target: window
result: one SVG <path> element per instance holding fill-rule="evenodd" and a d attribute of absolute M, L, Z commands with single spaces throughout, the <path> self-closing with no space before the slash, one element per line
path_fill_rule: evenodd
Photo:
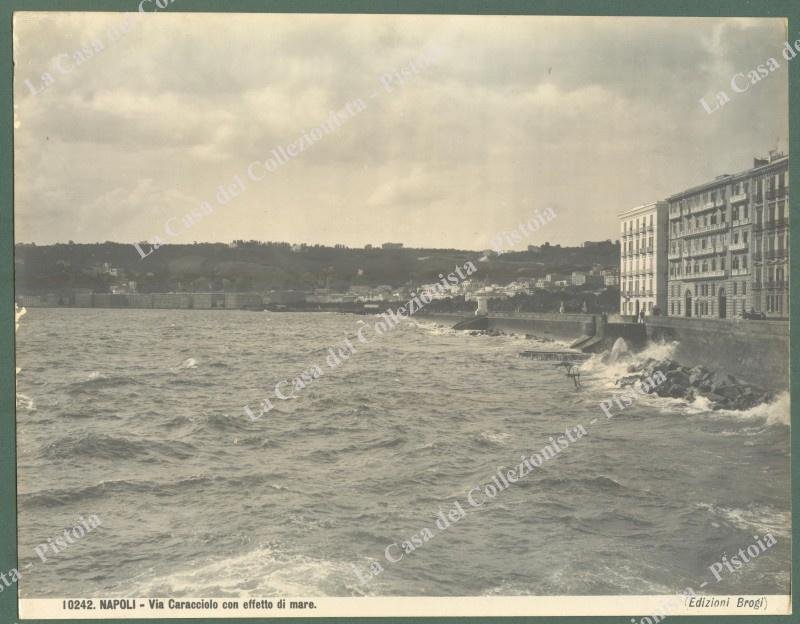
<path fill-rule="evenodd" d="M 733 283 L 733 294 L 736 295 L 737 295 L 737 283 L 735 280 Z"/>
<path fill-rule="evenodd" d="M 747 283 L 748 282 L 744 281 L 742 283 L 742 294 L 745 295 L 747 294 Z"/>

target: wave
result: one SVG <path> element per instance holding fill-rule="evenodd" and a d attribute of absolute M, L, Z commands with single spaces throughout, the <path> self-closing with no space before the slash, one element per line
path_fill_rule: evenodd
<path fill-rule="evenodd" d="M 791 512 L 779 510 L 767 505 L 752 504 L 744 509 L 720 506 L 707 503 L 694 503 L 697 507 L 713 515 L 738 529 L 762 535 L 772 532 L 776 537 L 791 538 Z"/>
<path fill-rule="evenodd" d="M 507 442 L 512 438 L 512 434 L 505 432 L 482 432 L 473 436 L 473 441 L 476 442 L 478 446 L 489 447 L 507 446 Z"/>
<path fill-rule="evenodd" d="M 41 449 L 40 454 L 43 458 L 52 459 L 68 459 L 77 457 L 83 459 L 92 458 L 116 460 L 133 459 L 166 459 L 181 460 L 188 459 L 196 455 L 196 447 L 186 442 L 137 439 L 130 439 L 100 434 L 88 434 L 81 437 L 66 437 L 58 439 L 48 444 Z"/>
<path fill-rule="evenodd" d="M 19 328 L 19 321 L 27 312 L 26 308 L 22 307 L 19 307 L 15 301 L 15 334 Z M 16 372 L 17 376 L 21 371 L 21 368 L 16 367 Z"/>
<path fill-rule="evenodd" d="M 219 596 L 260 597 L 274 595 L 285 597 L 316 596 L 356 596 L 358 583 L 350 564 L 302 555 L 283 554 L 270 545 L 261 545 L 252 551 L 223 558 L 198 561 L 180 570 L 158 574 L 152 574 L 150 578 L 122 588 L 120 595 L 161 596 L 167 595 L 175 597 L 204 595 Z"/>
<path fill-rule="evenodd" d="M 195 358 L 189 357 L 184 360 L 178 365 L 173 368 L 173 373 L 181 370 L 197 368 L 198 362 Z"/>
<path fill-rule="evenodd" d="M 229 491 L 236 488 L 284 491 L 289 488 L 276 482 L 287 477 L 286 473 L 266 473 L 235 477 L 207 476 L 198 475 L 167 482 L 120 480 L 102 481 L 96 484 L 81 487 L 44 490 L 19 494 L 20 505 L 32 508 L 49 508 L 67 505 L 73 505 L 108 496 L 114 498 L 129 494 L 173 499 L 199 489 L 205 490 L 214 489 Z"/>
<path fill-rule="evenodd" d="M 69 383 L 65 391 L 69 394 L 77 394 L 93 392 L 98 389 L 111 388 L 116 388 L 131 385 L 140 384 L 141 382 L 135 378 L 130 376 L 124 375 L 115 376 L 111 375 L 105 375 L 96 371 L 92 371 L 85 380 Z"/>
<path fill-rule="evenodd" d="M 775 426 L 790 427 L 790 394 L 788 391 L 780 394 L 771 402 L 760 404 L 745 410 L 716 410 L 710 414 L 715 418 L 730 418 L 741 421 L 760 421 L 769 426 Z"/>
<path fill-rule="evenodd" d="M 37 410 L 35 402 L 33 399 L 22 393 L 16 392 L 16 409 L 18 410 L 32 412 Z"/>
<path fill-rule="evenodd" d="M 615 342 L 614 347 L 611 351 L 594 355 L 581 365 L 581 372 L 593 374 L 609 386 L 615 386 L 617 380 L 629 374 L 633 370 L 637 370 L 649 360 L 662 361 L 666 359 L 672 359 L 679 343 L 675 341 L 671 342 L 657 342 L 649 343 L 645 349 L 635 352 L 629 351 L 624 340 L 620 338 Z"/>

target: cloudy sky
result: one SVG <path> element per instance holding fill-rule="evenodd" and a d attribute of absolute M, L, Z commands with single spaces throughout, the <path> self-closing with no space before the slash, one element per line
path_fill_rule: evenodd
<path fill-rule="evenodd" d="M 481 249 L 546 205 L 555 208 L 558 217 L 520 246 L 548 241 L 566 244 L 618 236 L 616 213 L 715 177 L 751 167 L 753 156 L 787 146 L 787 63 L 780 54 L 786 37 L 784 20 L 726 19 L 433 16 L 240 15 L 165 13 L 130 19 L 130 32 L 111 43 L 107 29 L 127 20 L 122 13 L 17 13 L 15 17 L 15 233 L 17 242 L 133 242 L 159 235 L 167 242 L 263 240 L 351 245 L 395 241 L 415 246 Z M 247 165 L 297 138 L 358 97 L 368 108 L 257 183 L 246 178 Z M 771 58 L 777 58 L 781 68 L 742 94 L 731 91 L 730 78 Z M 406 66 L 427 49 L 437 60 L 390 93 L 382 87 L 380 77 Z M 214 213 L 167 241 L 163 222 L 187 213 L 205 200 L 215 207 Z M 238 174 L 246 180 L 246 191 L 222 207 L 215 199 L 216 188 Z M 731 102 L 710 115 L 698 100 L 726 90 Z M 77 50 L 98 40 L 104 48 L 78 65 Z M 45 71 L 54 79 L 42 90 Z"/>

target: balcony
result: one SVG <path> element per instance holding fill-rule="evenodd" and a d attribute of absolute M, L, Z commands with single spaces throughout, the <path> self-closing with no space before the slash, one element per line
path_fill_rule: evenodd
<path fill-rule="evenodd" d="M 684 275 L 683 278 L 686 281 L 705 279 L 722 278 L 726 277 L 726 272 L 724 269 L 720 269 L 721 270 L 708 271 L 693 273 Z"/>
<path fill-rule="evenodd" d="M 778 249 L 776 250 L 768 250 L 764 252 L 764 259 L 782 259 L 788 257 L 788 249 Z"/>
<path fill-rule="evenodd" d="M 716 208 L 716 205 L 714 201 L 709 201 L 701 205 L 692 207 L 690 211 L 691 214 L 696 214 L 704 212 Z"/>
<path fill-rule="evenodd" d="M 730 200 L 731 204 L 741 203 L 742 202 L 746 202 L 748 198 L 748 197 L 747 193 L 742 192 L 742 193 L 735 194 L 730 197 Z"/>
<path fill-rule="evenodd" d="M 711 224 L 694 228 L 690 228 L 685 231 L 685 236 L 691 236 L 704 234 L 717 231 L 723 230 L 728 228 L 728 224 L 725 222 L 720 222 L 722 223 Z"/>
<path fill-rule="evenodd" d="M 725 251 L 725 245 L 717 245 L 715 246 L 709 246 L 705 248 L 693 249 L 687 250 L 684 256 L 688 258 L 702 257 L 726 252 Z"/>
<path fill-rule="evenodd" d="M 768 281 L 764 282 L 764 287 L 772 289 L 789 289 L 789 281 L 784 280 L 782 281 Z"/>
<path fill-rule="evenodd" d="M 739 251 L 748 249 L 748 242 L 740 241 L 735 243 L 730 243 L 727 248 L 731 251 Z"/>
<path fill-rule="evenodd" d="M 762 254 L 760 250 L 755 250 L 757 251 L 753 251 L 752 256 L 753 261 L 758 261 L 762 260 Z"/>
<path fill-rule="evenodd" d="M 730 274 L 731 277 L 736 277 L 740 276 L 747 275 L 751 272 L 748 268 L 738 268 L 736 269 L 731 269 Z"/>
<path fill-rule="evenodd" d="M 731 225 L 734 227 L 742 226 L 746 225 L 750 225 L 752 221 L 750 217 L 746 218 L 732 221 Z"/>
<path fill-rule="evenodd" d="M 789 221 L 788 217 L 780 217 L 782 218 L 765 220 L 764 223 L 764 229 L 773 228 L 786 227 L 789 225 Z"/>
<path fill-rule="evenodd" d="M 682 257 L 682 253 L 679 249 L 679 251 L 670 251 L 668 254 L 668 259 L 673 260 L 679 259 Z"/>

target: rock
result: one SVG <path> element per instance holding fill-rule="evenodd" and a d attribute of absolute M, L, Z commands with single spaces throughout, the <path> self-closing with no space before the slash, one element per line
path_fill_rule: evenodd
<path fill-rule="evenodd" d="M 690 375 L 686 372 L 680 369 L 669 370 L 666 376 L 668 381 L 675 385 L 688 389 L 690 386 Z"/>
<path fill-rule="evenodd" d="M 632 375 L 628 375 L 619 379 L 615 383 L 615 385 L 619 385 L 621 387 L 627 387 L 631 386 L 640 381 L 641 376 L 637 374 Z"/>

